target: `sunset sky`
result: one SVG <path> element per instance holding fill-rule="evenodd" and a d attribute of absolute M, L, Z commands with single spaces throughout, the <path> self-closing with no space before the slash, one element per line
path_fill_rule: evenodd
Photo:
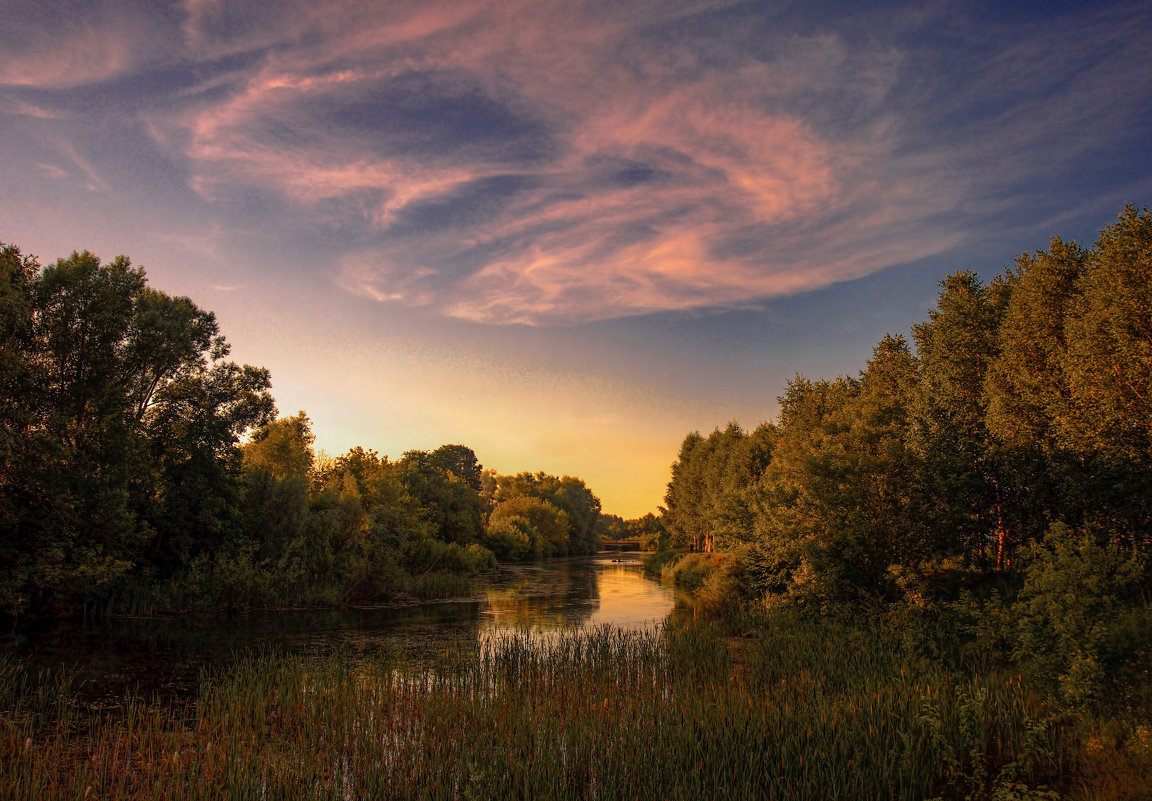
<path fill-rule="evenodd" d="M 280 413 L 308 412 L 320 447 L 335 456 L 358 444 L 391 456 L 448 443 L 468 444 L 487 468 L 581 475 L 610 512 L 630 517 L 657 510 L 682 437 L 736 420 L 750 428 L 771 417 L 789 377 L 855 374 L 884 333 L 904 333 L 927 313 L 944 273 L 971 266 L 990 279 L 1020 251 L 1044 247 L 1054 234 L 1089 242 L 1127 203 L 1152 204 L 1152 4 L 1138 3 L 997 3 L 553 2 L 493 2 L 0 0 L 0 238 L 47 262 L 85 247 L 107 260 L 122 252 L 146 268 L 152 285 L 215 311 L 236 359 L 269 367 Z"/>

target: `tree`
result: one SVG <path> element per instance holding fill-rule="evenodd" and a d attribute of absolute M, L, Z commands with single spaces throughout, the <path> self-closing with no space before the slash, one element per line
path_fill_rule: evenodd
<path fill-rule="evenodd" d="M 1152 461 L 1152 215 L 1146 207 L 1141 213 L 1129 205 L 1116 223 L 1104 229 L 1089 256 L 1089 267 L 1080 281 L 1080 291 L 1065 327 L 1069 349 L 1063 364 L 1072 395 L 1071 409 L 1058 423 L 1065 441 L 1076 449 L 1105 451 L 1145 463 Z"/>
<path fill-rule="evenodd" d="M 1003 513 L 1002 477 L 987 450 L 985 379 L 997 352 L 997 332 L 1005 294 L 998 283 L 990 293 L 975 273 L 969 270 L 948 275 L 943 281 L 936 308 L 930 311 L 928 321 L 913 325 L 919 376 L 919 392 L 915 407 L 913 444 L 933 477 L 937 497 L 947 500 L 948 508 L 942 523 L 955 536 L 950 551 L 966 555 L 984 564 L 986 554 L 985 541 L 990 534 L 997 536 L 996 565 L 1003 566 L 1010 553 L 1010 540 Z"/>
<path fill-rule="evenodd" d="M 312 470 L 314 458 L 312 447 L 315 438 L 311 430 L 311 423 L 306 414 L 301 411 L 293 417 L 281 418 L 267 424 L 257 430 L 242 449 L 244 466 L 249 470 L 257 470 L 279 479 L 292 478 L 307 482 Z"/>
<path fill-rule="evenodd" d="M 445 445 L 438 448 L 429 455 L 428 464 L 457 479 L 477 493 L 482 492 L 481 479 L 483 468 L 472 449 L 463 445 Z"/>
<path fill-rule="evenodd" d="M 143 423 L 160 479 L 159 503 L 152 519 L 157 535 L 152 557 L 162 564 L 184 566 L 200 552 L 217 548 L 237 527 L 242 458 L 238 442 L 247 430 L 266 424 L 274 418 L 276 409 L 269 391 L 270 377 L 266 369 L 223 361 L 229 350 L 218 341 L 213 347 L 211 363 L 206 355 L 197 362 L 184 365 L 156 394 L 156 401 Z"/>
<path fill-rule="evenodd" d="M 559 477 L 542 472 L 533 474 L 525 472 L 512 476 L 498 476 L 495 499 L 499 502 L 522 496 L 540 499 L 565 512 L 568 523 L 568 531 L 566 539 L 558 553 L 567 555 L 590 554 L 597 550 L 597 524 L 601 510 L 600 500 L 587 488 L 582 479 L 570 476 Z"/>
<path fill-rule="evenodd" d="M 1005 478 L 1000 487 L 1005 529 L 1014 531 L 1017 544 L 1039 538 L 1054 517 L 1077 523 L 1083 520 L 1085 485 L 1093 482 L 1082 457 L 1063 445 L 1057 424 L 1074 410 L 1064 366 L 1067 356 L 1066 324 L 1088 264 L 1088 252 L 1073 242 L 1053 238 L 1048 250 L 1021 254 L 1002 279 L 1008 298 L 998 334 L 997 354 L 985 377 L 986 419 L 989 452 Z"/>
<path fill-rule="evenodd" d="M 1055 423 L 1063 446 L 1081 455 L 1091 474 L 1089 502 L 1093 507 L 1086 514 L 1092 524 L 1110 530 L 1115 538 L 1142 550 L 1152 548 L 1152 213 L 1129 206 L 1122 212 L 1117 222 L 1105 228 L 1090 252 L 1087 269 L 1078 284 L 1079 294 L 1074 300 L 1065 325 L 1067 353 L 1061 367 L 1068 383 L 1069 404 Z"/>
<path fill-rule="evenodd" d="M 690 432 L 683 441 L 677 459 L 671 467 L 672 478 L 667 487 L 662 512 L 662 519 L 673 546 L 695 550 L 702 549 L 707 539 L 708 516 L 705 510 L 707 494 L 704 464 L 708 446 L 707 440 L 697 432 Z"/>
<path fill-rule="evenodd" d="M 566 512 L 548 502 L 537 497 L 521 494 L 502 500 L 493 511 L 488 524 L 487 539 L 498 547 L 507 551 L 520 539 L 513 535 L 517 530 L 529 541 L 533 555 L 539 557 L 568 555 L 569 518 Z M 522 558 L 523 554 L 507 554 L 513 558 Z"/>
<path fill-rule="evenodd" d="M 647 550 L 657 550 L 666 545 L 666 532 L 661 518 L 651 513 L 647 513 L 642 517 L 625 521 L 626 538 L 639 542 L 642 549 Z"/>
<path fill-rule="evenodd" d="M 779 401 L 780 408 L 771 459 L 760 481 L 754 500 L 756 537 L 761 547 L 766 586 L 775 592 L 782 592 L 807 581 L 811 573 L 811 564 L 806 552 L 812 543 L 825 540 L 830 522 L 821 514 L 821 492 L 813 483 L 827 475 L 830 464 L 826 457 L 822 465 L 814 456 L 824 448 L 824 439 L 836 435 L 844 425 L 842 409 L 859 391 L 859 382 L 847 377 L 816 382 L 798 374 L 787 386 Z"/>
<path fill-rule="evenodd" d="M 886 336 L 875 348 L 854 392 L 840 406 L 827 411 L 822 435 L 815 442 L 799 473 L 804 509 L 824 524 L 811 530 L 805 553 L 809 570 L 829 597 L 889 596 L 899 590 L 890 584 L 894 575 L 918 571 L 924 559 L 934 554 L 939 529 L 931 488 L 926 485 L 922 461 L 909 446 L 917 382 L 916 362 L 902 336 Z"/>
<path fill-rule="evenodd" d="M 401 479 L 407 491 L 421 508 L 425 519 L 432 525 L 437 537 L 443 541 L 464 544 L 478 542 L 483 532 L 483 503 L 479 494 L 481 469 L 470 449 L 463 446 L 447 446 L 431 453 L 423 451 L 408 451 L 399 462 Z M 466 475 L 461 476 L 451 470 L 454 466 Z"/>
<path fill-rule="evenodd" d="M 41 270 L 14 248 L 0 247 L 3 278 L 0 299 L 5 314 L 0 333 L 12 404 L 5 414 L 4 463 L 0 493 L 8 549 L 3 587 L 5 605 L 14 610 L 27 606 L 49 609 L 105 596 L 135 571 L 168 570 L 227 529 L 238 480 L 238 439 L 247 429 L 267 422 L 274 414 L 267 371 L 224 361 L 228 348 L 211 313 L 201 310 L 187 298 L 173 297 L 148 287 L 144 271 L 122 256 L 105 265 L 90 252 L 74 253 Z"/>
<path fill-rule="evenodd" d="M 986 419 L 989 431 L 999 442 L 1011 447 L 1041 447 L 1050 451 L 1055 446 L 1053 425 L 1070 407 L 1063 363 L 1067 353 L 1065 326 L 1069 310 L 1078 293 L 1078 284 L 1086 268 L 1088 254 L 1075 243 L 1053 238 L 1049 250 L 1022 254 L 1017 258 L 1014 271 L 1008 271 L 1004 278 L 1009 298 L 998 333 L 998 354 L 986 374 L 985 389 L 988 397 Z"/>
<path fill-rule="evenodd" d="M 244 502 L 248 530 L 253 541 L 260 543 L 259 558 L 267 560 L 279 559 L 300 535 L 308 512 L 310 475 L 313 464 L 312 444 L 314 439 L 307 416 L 302 410 L 297 416 L 278 419 L 258 429 L 242 448 L 244 471 Z"/>
<path fill-rule="evenodd" d="M 32 499 L 19 497 L 18 471 L 28 468 L 23 461 L 29 457 L 26 439 L 33 430 L 34 409 L 30 396 L 34 389 L 35 366 L 32 344 L 34 340 L 33 325 L 35 282 L 40 267 L 33 257 L 23 255 L 17 247 L 0 244 L 0 393 L 6 400 L 0 407 L 0 486 L 6 490 L 0 497 L 0 525 L 7 529 L 15 526 L 21 508 Z M 4 555 L 15 560 L 16 554 L 8 553 Z"/>

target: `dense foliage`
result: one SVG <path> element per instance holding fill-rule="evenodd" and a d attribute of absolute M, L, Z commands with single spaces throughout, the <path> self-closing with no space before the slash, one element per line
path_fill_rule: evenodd
<path fill-rule="evenodd" d="M 0 247 L 0 353 L 4 401 L 0 431 L 0 550 L 0 603 L 5 610 L 52 609 L 101 598 L 133 579 L 166 576 L 219 547 L 237 526 L 240 462 L 237 443 L 245 431 L 268 422 L 274 414 L 268 371 L 227 361 L 228 348 L 212 315 L 187 300 L 149 288 L 143 271 L 122 257 L 103 265 L 90 252 L 76 253 L 44 269 L 13 247 Z"/>
<path fill-rule="evenodd" d="M 902 594 L 908 575 L 926 579 L 948 562 L 986 573 L 1008 568 L 1056 522 L 1142 555 L 1152 546 L 1152 215 L 1129 207 L 1089 250 L 1054 238 L 1048 251 L 1025 254 L 987 286 L 970 270 L 947 276 L 928 320 L 913 327 L 913 348 L 901 335 L 884 338 L 859 376 L 815 381 L 799 375 L 785 389 L 777 422 L 746 433 L 734 423 L 705 437 L 693 432 L 684 440 L 665 499 L 664 522 L 675 546 L 707 551 L 745 543 L 758 545 L 776 566 L 779 592 L 816 590 L 828 597 Z"/>
<path fill-rule="evenodd" d="M 944 278 L 936 307 L 912 331 L 912 343 L 900 336 L 884 337 L 859 375 L 819 381 L 797 375 L 781 396 L 778 420 L 747 433 L 734 423 L 709 435 L 688 434 L 673 468 L 662 515 L 672 545 L 683 550 L 731 552 L 723 571 L 740 595 L 778 603 L 814 605 L 903 603 L 922 610 L 972 608 L 984 629 L 976 639 L 1043 658 L 1037 664 L 1072 697 L 1089 696 L 1139 672 L 1149 654 L 1149 552 L 1152 547 L 1152 214 L 1129 206 L 1089 249 L 1055 238 L 1044 252 L 1027 253 L 987 285 L 969 270 Z M 667 574 L 701 586 L 710 563 L 697 556 L 678 565 L 665 555 L 659 562 Z"/>
<path fill-rule="evenodd" d="M 336 459 L 315 457 L 310 421 L 303 412 L 277 420 L 268 370 L 227 361 L 229 349 L 212 313 L 149 286 L 144 272 L 122 256 L 104 265 L 91 252 L 76 253 L 45 268 L 13 246 L 0 246 L 0 383 L 6 403 L 0 406 L 0 614 L 65 613 L 85 608 L 141 610 L 350 603 L 466 592 L 468 576 L 493 568 L 496 560 L 589 553 L 596 549 L 600 502 L 579 478 L 524 473 L 507 477 L 484 471 L 472 450 L 462 444 L 405 453 L 397 462 L 359 447 Z"/>

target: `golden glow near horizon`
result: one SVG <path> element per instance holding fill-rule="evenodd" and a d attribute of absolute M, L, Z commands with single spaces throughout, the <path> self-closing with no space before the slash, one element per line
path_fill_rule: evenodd
<path fill-rule="evenodd" d="M 304 410 L 311 418 L 318 448 L 335 457 L 355 446 L 371 448 L 394 459 L 411 449 L 431 450 L 443 444 L 460 443 L 472 448 L 483 465 L 504 474 L 542 471 L 581 477 L 602 502 L 603 511 L 629 518 L 657 511 L 670 477 L 670 466 L 686 433 L 685 419 L 711 421 L 716 409 L 711 404 L 661 397 L 628 381 L 558 368 L 547 368 L 471 350 L 394 345 L 355 349 L 305 337 L 290 344 L 292 374 L 274 368 L 282 357 L 271 343 L 258 348 L 273 367 L 274 388 L 281 414 Z"/>

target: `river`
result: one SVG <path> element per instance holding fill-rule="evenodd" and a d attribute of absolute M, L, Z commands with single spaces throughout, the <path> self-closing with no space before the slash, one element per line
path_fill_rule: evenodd
<path fill-rule="evenodd" d="M 668 616 L 677 601 L 677 591 L 642 574 L 639 554 L 605 554 L 504 566 L 497 575 L 481 580 L 475 597 L 386 608 L 256 612 L 228 615 L 185 615 L 162 618 L 118 618 L 85 623 L 62 623 L 4 636 L 2 651 L 26 662 L 34 672 L 62 670 L 69 675 L 78 694 L 94 706 L 116 706 L 131 689 L 147 697 L 176 698 L 194 693 L 202 672 L 223 669 L 241 657 L 263 651 L 318 654 L 337 651 L 366 656 L 386 652 L 416 661 L 429 658 L 454 644 L 523 630 L 541 633 L 608 624 L 632 630 L 656 625 Z"/>

